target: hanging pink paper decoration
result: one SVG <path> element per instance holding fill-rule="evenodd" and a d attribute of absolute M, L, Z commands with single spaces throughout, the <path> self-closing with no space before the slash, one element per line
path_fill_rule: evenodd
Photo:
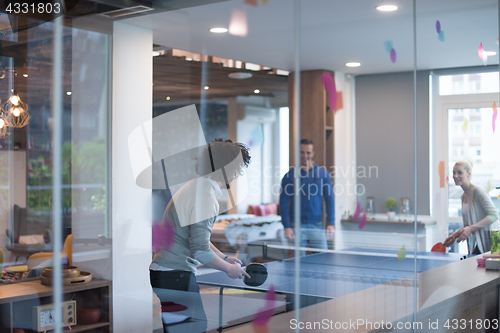
<path fill-rule="evenodd" d="M 258 309 L 253 321 L 253 325 L 261 327 L 267 325 L 267 324 L 274 313 L 275 299 L 276 301 L 275 289 L 273 285 L 271 285 L 270 289 L 267 291 L 265 305 L 261 308 Z"/>
<path fill-rule="evenodd" d="M 175 231 L 171 221 L 166 220 L 163 224 L 159 223 L 153 223 L 152 230 L 152 237 L 153 253 L 161 249 L 166 250 L 170 249 L 174 241 L 175 235 Z"/>
<path fill-rule="evenodd" d="M 395 63 L 396 61 L 396 52 L 394 48 L 392 48 L 390 52 L 390 58 L 392 63 Z"/>
<path fill-rule="evenodd" d="M 336 88 L 335 81 L 331 74 L 326 72 L 321 75 L 321 79 L 323 83 L 325 89 L 328 93 L 328 97 L 330 105 L 330 108 L 334 110 L 335 113 L 336 111 L 337 99 L 337 93 Z"/>
<path fill-rule="evenodd" d="M 480 59 L 482 60 L 484 56 L 484 50 L 482 44 L 482 42 L 481 42 L 479 47 L 478 50 L 478 54 Z"/>
<path fill-rule="evenodd" d="M 358 219 L 361 212 L 361 207 L 359 203 L 357 203 L 357 206 L 353 216 L 353 220 L 357 220 Z"/>
<path fill-rule="evenodd" d="M 362 219 L 361 220 L 358 226 L 359 229 L 361 230 L 365 227 L 367 219 L 366 214 L 367 213 L 363 213 Z"/>
<path fill-rule="evenodd" d="M 498 112 L 495 101 L 493 104 L 493 110 L 492 123 L 492 127 L 493 133 L 495 133 L 495 129 L 496 123 Z"/>

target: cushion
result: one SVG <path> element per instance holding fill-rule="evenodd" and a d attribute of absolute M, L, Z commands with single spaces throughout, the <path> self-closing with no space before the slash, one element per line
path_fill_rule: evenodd
<path fill-rule="evenodd" d="M 253 214 L 257 216 L 277 215 L 278 213 L 278 206 L 275 202 L 271 204 L 263 205 L 249 205 L 248 212 L 248 214 Z"/>
<path fill-rule="evenodd" d="M 44 235 L 21 235 L 20 234 L 18 243 L 21 244 L 31 245 L 40 244 L 45 244 L 45 242 Z"/>
<path fill-rule="evenodd" d="M 175 302 L 168 301 L 166 302 L 161 302 L 162 313 L 163 312 L 172 312 L 181 311 L 186 309 L 188 308 L 184 305 L 175 303 Z"/>

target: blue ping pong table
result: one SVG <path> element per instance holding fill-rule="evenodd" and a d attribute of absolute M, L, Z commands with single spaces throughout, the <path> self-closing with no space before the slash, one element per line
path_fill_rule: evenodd
<path fill-rule="evenodd" d="M 398 261 L 397 250 L 352 248 L 348 250 L 320 253 L 300 257 L 300 283 L 301 307 L 342 296 L 389 282 L 410 287 L 414 285 L 414 259 L 413 252 L 408 251 L 405 259 Z M 215 272 L 196 277 L 199 284 L 220 287 L 219 295 L 219 332 L 222 328 L 223 288 L 239 289 L 266 292 L 273 285 L 276 293 L 287 295 L 287 311 L 293 310 L 293 297 L 295 290 L 295 257 L 286 260 L 267 263 L 268 277 L 265 283 L 256 287 L 245 285 L 241 279 L 231 279 L 223 272 Z M 464 255 L 449 253 L 417 252 L 417 273 L 439 267 L 463 259 Z"/>

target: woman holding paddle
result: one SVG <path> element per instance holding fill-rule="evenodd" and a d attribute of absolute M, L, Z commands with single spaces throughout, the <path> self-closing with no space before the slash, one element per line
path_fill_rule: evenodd
<path fill-rule="evenodd" d="M 493 203 L 486 190 L 479 186 L 474 185 L 470 182 L 472 171 L 472 163 L 465 161 L 458 161 L 453 168 L 453 178 L 457 186 L 461 186 L 464 192 L 461 197 L 462 207 L 462 216 L 464 227 L 460 229 L 448 237 L 444 242 L 444 246 L 449 246 L 455 241 L 462 242 L 460 241 L 467 240 L 470 254 L 478 254 L 490 251 L 491 247 L 491 235 L 490 230 L 499 228 L 500 226 L 498 213 Z"/>

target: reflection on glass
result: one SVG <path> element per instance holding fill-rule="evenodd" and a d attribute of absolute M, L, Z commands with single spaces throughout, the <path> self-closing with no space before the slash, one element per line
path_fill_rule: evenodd
<path fill-rule="evenodd" d="M 92 282 L 72 286 L 63 299 L 77 302 L 77 331 L 110 332 L 113 326 L 138 331 L 163 330 L 185 332 L 238 325 L 241 332 L 306 328 L 306 324 L 289 322 L 299 313 L 303 321 L 339 332 L 354 320 L 358 332 L 431 330 L 439 332 L 454 326 L 453 317 L 468 322 L 495 325 L 488 316 L 499 306 L 495 297 L 498 275 L 476 268 L 475 258 L 463 261 L 460 254 L 428 252 L 437 240 L 444 241 L 449 221 L 460 221 L 462 190 L 454 184 L 451 172 L 454 162 L 465 159 L 474 162 L 473 183 L 486 188 L 495 207 L 500 210 L 499 129 L 492 133 L 492 103 L 499 100 L 499 73 L 482 65 L 498 66 L 498 54 L 478 55 L 478 46 L 491 53 L 498 47 L 498 4 L 492 0 L 448 1 L 414 0 L 386 10 L 364 0 L 338 1 L 316 0 L 298 1 L 300 19 L 296 21 L 293 0 L 177 1 L 149 1 L 154 10 L 118 16 L 98 12 L 116 9 L 117 0 L 90 1 L 74 6 L 68 2 L 63 36 L 62 201 L 63 240 L 67 245 L 61 255 L 72 264 L 92 273 Z M 0 287 L 0 331 L 33 330 L 32 308 L 51 305 L 50 287 L 30 280 L 51 264 L 54 237 L 52 233 L 54 120 L 52 113 L 53 23 L 38 21 L 39 17 L 0 14 L 2 49 L 0 60 L 0 98 L 3 106 L 15 89 L 21 101 L 29 105 L 29 123 L 10 127 L 7 113 L 0 116 L 0 197 L 0 249 L 5 252 L 5 284 Z M 115 163 L 126 143 L 116 140 L 135 120 L 133 111 L 126 126 L 122 123 L 125 103 L 149 120 L 194 103 L 206 142 L 219 138 L 242 142 L 251 149 L 253 162 L 233 188 L 236 201 L 223 189 L 219 209 L 209 213 L 213 225 L 203 225 L 202 242 L 205 251 L 211 243 L 222 251 L 216 253 L 223 264 L 259 262 L 268 269 L 267 281 L 254 287 L 228 273 L 196 265 L 207 260 L 191 240 L 195 223 L 159 224 L 165 211 L 175 221 L 172 207 L 196 200 L 185 212 L 185 218 L 213 198 L 192 196 L 182 181 L 197 161 L 187 154 L 169 185 L 163 178 L 172 171 L 171 165 L 153 171 L 146 180 L 161 180 L 162 188 L 138 189 L 127 164 Z M 304 194 L 300 234 L 292 228 L 290 200 L 280 202 L 281 190 Z M 182 146 L 193 133 L 177 123 L 178 135 L 160 137 L 144 155 L 149 161 L 160 142 Z M 437 116 L 429 113 L 429 100 L 474 99 L 483 96 L 492 99 L 476 105 L 447 104 Z M 290 167 L 301 152 L 305 155 L 303 189 L 285 188 L 294 181 Z M 384 203 L 389 196 L 399 202 L 399 219 L 387 219 Z M 434 181 L 439 163 L 449 166 L 443 188 Z M 429 71 L 440 77 L 436 97 L 428 94 Z M 180 257 L 165 250 L 156 248 L 167 240 L 184 249 Z M 157 255 L 149 277 L 147 268 L 152 256 L 148 242 L 150 234 Z M 429 215 L 428 195 L 437 189 L 441 195 Z M 312 151 L 293 146 L 301 139 L 313 140 Z M 116 185 L 112 212 L 108 212 L 111 178 Z M 52 310 L 43 308 L 42 325 L 51 324 Z M 293 237 L 301 235 L 303 246 L 295 257 Z M 134 54 L 144 54 L 140 61 L 116 65 Z M 24 108 L 9 107 L 11 117 L 22 118 Z M 293 100 L 301 97 L 301 116 L 296 118 Z M 445 123 L 429 136 L 429 128 L 440 120 Z M 467 303 L 456 302 L 466 289 Z M 111 231 L 123 236 L 111 243 Z M 294 90 L 299 71 L 303 83 Z M 428 156 L 440 150 L 438 162 Z M 144 311 L 140 321 L 129 316 Z M 486 281 L 477 295 L 477 281 Z M 17 292 L 12 302 L 4 295 Z M 119 52 L 124 43 L 131 52 Z M 119 96 L 127 88 L 131 96 Z M 157 289 L 150 298 L 151 284 Z M 437 148 L 436 137 L 444 142 Z M 461 278 L 455 272 L 468 272 Z"/>
<path fill-rule="evenodd" d="M 46 331 L 53 323 L 52 311 L 57 298 L 52 295 L 51 267 L 54 254 L 60 257 L 63 264 L 77 267 L 63 266 L 63 296 L 67 316 L 63 318 L 66 326 L 78 325 L 79 330 L 109 331 L 111 321 L 111 264 L 110 227 L 107 216 L 108 132 L 108 101 L 109 35 L 75 28 L 70 24 L 63 27 L 62 48 L 62 126 L 61 155 L 62 201 L 61 222 L 62 226 L 61 253 L 54 253 L 53 208 L 55 204 L 53 195 L 54 177 L 54 116 L 53 109 L 54 25 L 53 21 L 42 21 L 43 17 L 23 17 L 0 14 L 2 53 L 0 57 L 0 98 L 6 114 L 2 119 L 9 128 L 0 139 L 0 230 L 8 235 L 0 241 L 0 247 L 5 253 L 5 260 L 0 258 L 0 265 L 5 264 L 0 286 L 0 331 Z M 38 318 L 32 318 L 32 309 L 41 309 Z M 66 288 L 72 284 L 71 292 Z"/>

